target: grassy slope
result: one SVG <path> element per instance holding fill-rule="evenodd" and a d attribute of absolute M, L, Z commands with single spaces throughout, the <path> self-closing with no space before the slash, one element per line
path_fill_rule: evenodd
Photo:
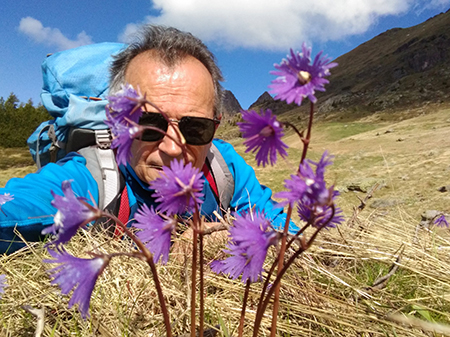
<path fill-rule="evenodd" d="M 10 178 L 15 177 L 22 177 L 29 173 L 36 171 L 36 167 L 27 148 L 0 148 L 0 186 L 3 187 Z"/>
<path fill-rule="evenodd" d="M 321 119 L 313 126 L 313 139 L 308 157 L 315 160 L 319 158 L 325 150 L 335 156 L 334 165 L 329 168 L 328 175 L 329 181 L 335 184 L 339 190 L 346 191 L 346 186 L 363 181 L 378 182 L 384 186 L 374 194 L 374 199 L 396 199 L 408 214 L 419 221 L 422 212 L 429 209 L 449 211 L 450 194 L 438 192 L 438 188 L 449 184 L 450 164 L 450 109 L 444 108 L 433 112 L 429 111 L 425 114 L 415 111 L 409 113 L 417 117 L 400 120 L 385 120 L 393 117 L 379 114 L 352 121 L 327 120 Z M 291 132 L 284 140 L 290 146 L 288 159 L 282 160 L 274 167 L 258 168 L 252 154 L 246 154 L 240 138 L 231 141 L 248 162 L 252 164 L 260 181 L 275 191 L 280 191 L 288 174 L 295 172 L 301 153 L 301 146 L 296 135 Z M 347 215 L 352 210 L 351 206 L 358 202 L 355 192 L 344 192 L 339 198 L 338 204 L 343 207 Z M 405 112 L 405 118 L 409 115 Z"/>
<path fill-rule="evenodd" d="M 380 115 L 360 120 L 328 121 L 321 117 L 314 127 L 310 158 L 317 159 L 326 148 L 336 156 L 335 164 L 330 168 L 329 177 L 338 187 L 363 176 L 385 181 L 388 186 L 375 193 L 375 198 L 395 198 L 404 201 L 399 206 L 381 210 L 365 209 L 355 223 L 344 224 L 337 230 L 323 232 L 319 237 L 316 245 L 295 264 L 284 280 L 278 336 L 431 336 L 430 330 L 449 329 L 435 323 L 450 324 L 450 266 L 448 260 L 450 239 L 448 231 L 435 228 L 427 229 L 417 227 L 420 213 L 427 208 L 449 211 L 449 194 L 437 193 L 436 188 L 447 184 L 450 161 L 450 109 L 441 109 L 421 115 L 419 111 L 410 111 L 413 118 L 396 121 Z M 26 252 L 0 257 L 1 272 L 8 276 L 9 285 L 0 304 L 0 336 L 19 336 L 32 335 L 36 321 L 21 309 L 20 305 L 46 306 L 45 336 L 145 336 L 162 334 L 162 321 L 146 266 L 129 259 L 118 260 L 104 273 L 95 289 L 91 305 L 91 320 L 83 321 L 75 309 L 67 310 L 68 297 L 61 297 L 58 290 L 50 285 L 44 271 L 48 267 L 41 263 L 43 255 L 47 256 L 41 244 L 33 246 L 32 253 Z M 207 325 L 223 324 L 234 336 L 239 314 L 242 284 L 211 274 L 206 267 L 207 289 L 206 305 Z M 169 299 L 176 334 L 186 332 L 188 324 L 188 298 L 189 286 L 186 280 L 187 270 L 173 256 L 168 265 L 159 268 L 165 292 Z M 283 180 L 295 170 L 300 152 L 299 143 L 293 135 L 288 134 L 286 140 L 291 146 L 290 157 L 273 168 L 255 168 L 259 179 L 276 191 L 281 189 Z M 130 249 L 126 241 L 110 241 L 109 237 L 83 231 L 68 247 L 69 252 L 78 253 L 92 249 L 102 252 Z M 383 290 L 370 289 L 375 279 L 387 273 L 396 259 L 400 267 Z M 258 293 L 258 284 L 252 286 L 245 335 L 249 336 Z M 338 202 L 349 218 L 352 206 L 358 203 L 353 192 L 342 193 Z M 396 322 L 398 313 L 420 321 L 409 321 L 414 327 Z M 207 260 L 217 255 L 218 246 L 207 246 Z M 259 335 L 268 336 L 270 310 Z M 242 154 L 244 149 L 237 139 L 231 141 Z M 23 173 L 10 169 L 0 174 L 19 175 Z M 250 163 L 254 163 L 251 155 L 243 154 Z M 405 249 L 401 257 L 397 259 L 401 246 Z M 383 133 L 389 129 L 394 129 L 392 133 Z"/>

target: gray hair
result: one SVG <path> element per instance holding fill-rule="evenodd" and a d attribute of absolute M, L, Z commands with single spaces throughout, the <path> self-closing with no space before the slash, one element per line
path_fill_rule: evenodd
<path fill-rule="evenodd" d="M 110 83 L 110 94 L 117 93 L 125 82 L 125 76 L 126 70 L 131 60 L 139 54 L 150 50 L 156 51 L 161 61 L 170 67 L 175 65 L 186 57 L 191 56 L 200 61 L 207 69 L 211 75 L 213 81 L 215 94 L 214 111 L 214 117 L 219 117 L 221 113 L 222 97 L 223 88 L 220 83 L 223 79 L 221 71 L 216 63 L 215 57 L 202 42 L 201 40 L 186 32 L 181 31 L 175 28 L 155 25 L 145 25 L 137 32 L 135 41 L 129 45 L 126 49 L 115 56 L 110 71 L 111 76 Z"/>

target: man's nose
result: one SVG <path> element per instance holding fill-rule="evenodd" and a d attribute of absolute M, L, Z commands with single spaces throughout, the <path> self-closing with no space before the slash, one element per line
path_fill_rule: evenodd
<path fill-rule="evenodd" d="M 177 144 L 182 142 L 182 139 L 180 139 L 181 134 L 175 123 L 169 123 L 169 125 L 166 133 L 167 133 L 159 144 L 159 150 L 160 150 L 169 156 L 173 158 L 179 158 L 182 154 L 182 148 Z M 177 140 L 177 142 L 173 140 Z"/>

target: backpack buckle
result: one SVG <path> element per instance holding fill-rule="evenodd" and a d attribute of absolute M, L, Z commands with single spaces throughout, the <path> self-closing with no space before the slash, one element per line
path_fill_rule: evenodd
<path fill-rule="evenodd" d="M 60 146 L 59 146 L 57 138 L 54 124 L 51 124 L 47 133 L 48 136 L 52 143 L 49 149 L 50 158 L 50 162 L 51 162 L 55 163 L 57 160 L 57 156 L 58 150 L 62 147 Z"/>
<path fill-rule="evenodd" d="M 109 149 L 111 145 L 111 138 L 112 140 L 111 131 L 108 129 L 104 129 L 102 130 L 95 130 L 95 137 L 97 146 L 102 149 Z"/>

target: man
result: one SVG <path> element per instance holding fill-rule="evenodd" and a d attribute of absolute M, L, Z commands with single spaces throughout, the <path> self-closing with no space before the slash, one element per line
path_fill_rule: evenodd
<path fill-rule="evenodd" d="M 140 39 L 115 57 L 111 70 L 111 85 L 110 94 L 115 94 L 126 82 L 141 90 L 153 104 L 166 113 L 170 120 L 164 137 L 150 136 L 150 141 L 134 139 L 131 149 L 131 158 L 127 165 L 121 165 L 120 170 L 125 180 L 128 200 L 121 200 L 129 205 L 128 219 L 132 219 L 139 206 L 143 204 L 151 205 L 155 203 L 148 183 L 158 178 L 163 166 L 169 166 L 172 160 L 184 158 L 181 148 L 172 138 L 177 136 L 177 130 L 182 132 L 187 144 L 187 159 L 207 176 L 203 190 L 204 198 L 201 212 L 212 221 L 217 221 L 212 212 L 221 210 L 221 198 L 215 186 L 223 174 L 220 169 L 232 174 L 234 186 L 228 207 L 234 211 L 240 211 L 253 207 L 267 213 L 277 228 L 284 224 L 284 215 L 272 200 L 270 189 L 260 185 L 256 178 L 253 170 L 234 150 L 231 145 L 219 140 L 203 139 L 202 135 L 197 142 L 182 124 L 190 123 L 194 120 L 205 122 L 202 126 L 209 129 L 213 135 L 221 113 L 221 73 L 214 61 L 214 57 L 202 42 L 190 34 L 171 28 L 155 26 L 144 26 L 140 32 Z M 52 197 L 50 190 L 62 196 L 61 183 L 65 180 L 73 180 L 72 187 L 76 195 L 90 199 L 91 194 L 98 204 L 99 199 L 98 185 L 86 165 L 86 160 L 82 155 L 72 152 L 55 164 L 48 164 L 36 173 L 21 179 L 11 179 L 0 194 L 9 193 L 15 198 L 4 204 L 0 216 L 0 252 L 11 252 L 23 246 L 22 242 L 14 240 L 13 229 L 16 225 L 26 240 L 39 240 L 39 234 L 44 227 L 52 224 L 55 210 L 50 204 Z M 211 169 L 211 163 L 207 158 L 214 149 L 217 157 L 222 157 L 226 167 Z M 142 122 L 158 119 L 158 112 L 153 106 L 148 106 Z"/>

